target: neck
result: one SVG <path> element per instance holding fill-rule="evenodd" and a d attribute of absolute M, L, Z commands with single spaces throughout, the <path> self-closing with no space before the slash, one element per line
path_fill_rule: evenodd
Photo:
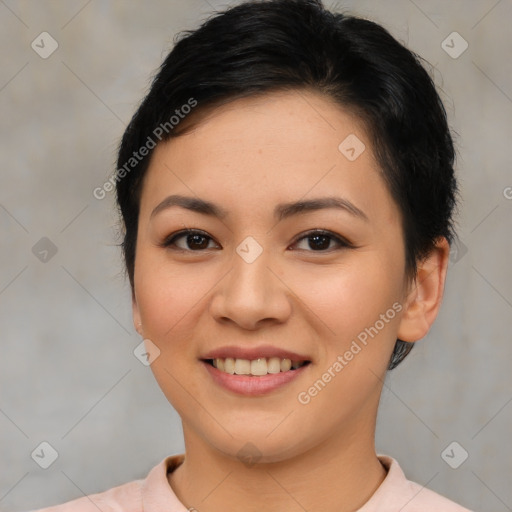
<path fill-rule="evenodd" d="M 303 510 L 329 512 L 353 512 L 367 502 L 385 478 L 386 472 L 374 452 L 374 424 L 372 430 L 365 432 L 357 429 L 334 436 L 298 455 L 279 462 L 246 464 L 234 457 L 229 457 L 208 445 L 190 429 L 184 427 L 186 454 L 184 462 L 172 473 L 168 475 L 169 483 L 180 501 L 186 506 L 201 512 L 261 511 L 276 512 Z"/>

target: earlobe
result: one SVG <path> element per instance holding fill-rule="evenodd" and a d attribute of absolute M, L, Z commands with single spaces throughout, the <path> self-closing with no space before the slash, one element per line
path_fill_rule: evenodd
<path fill-rule="evenodd" d="M 134 327 L 137 332 L 141 335 L 142 335 L 142 325 L 141 321 L 139 308 L 135 296 L 134 292 L 132 295 L 132 314 Z"/>
<path fill-rule="evenodd" d="M 442 301 L 448 264 L 450 247 L 446 238 L 440 237 L 437 242 L 435 247 L 425 259 L 418 263 L 417 272 L 406 301 L 397 336 L 400 340 L 411 342 L 417 341 L 427 334 L 437 315 Z"/>

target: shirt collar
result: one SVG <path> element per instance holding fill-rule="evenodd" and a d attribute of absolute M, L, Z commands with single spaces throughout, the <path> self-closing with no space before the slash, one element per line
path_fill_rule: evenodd
<path fill-rule="evenodd" d="M 160 512 L 165 509 L 174 512 L 187 512 L 194 509 L 188 509 L 179 500 L 169 484 L 167 475 L 178 467 L 184 460 L 186 454 L 179 454 L 165 458 L 150 471 L 142 485 L 142 499 L 144 512 Z M 377 455 L 380 461 L 388 473 L 384 480 L 369 500 L 360 508 L 357 512 L 374 512 L 385 509 L 391 509 L 395 503 L 396 490 L 406 484 L 407 480 L 397 461 L 391 457 L 384 455 Z"/>
<path fill-rule="evenodd" d="M 187 512 L 188 510 L 179 500 L 169 484 L 167 474 L 175 470 L 184 460 L 185 454 L 180 454 L 171 456 L 164 459 L 150 471 L 142 485 L 142 500 L 144 512 L 161 512 L 166 509 L 170 512 Z"/>

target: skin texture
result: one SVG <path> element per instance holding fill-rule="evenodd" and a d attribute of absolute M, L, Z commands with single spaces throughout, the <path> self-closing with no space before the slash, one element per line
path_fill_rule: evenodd
<path fill-rule="evenodd" d="M 374 442 L 376 414 L 388 362 L 396 340 L 415 341 L 425 336 L 436 316 L 443 294 L 449 247 L 443 238 L 429 257 L 420 263 L 415 281 L 406 281 L 404 243 L 400 212 L 381 177 L 362 124 L 326 97 L 311 91 L 291 91 L 240 99 L 210 111 L 192 131 L 156 147 L 143 185 L 135 263 L 133 313 L 135 328 L 161 350 L 151 367 L 162 391 L 182 418 L 187 459 L 168 479 L 181 502 L 202 512 L 232 511 L 354 511 L 367 501 L 386 475 L 376 456 Z M 216 386 L 199 359 L 213 349 L 227 345 L 256 346 L 268 343 L 306 356 L 312 362 L 302 375 L 281 388 L 263 396 L 245 397 Z M 397 302 L 400 310 L 308 404 L 298 403 L 297 394 L 308 390 L 366 328 L 371 326 Z M 327 196 L 345 197 L 366 214 L 367 221 L 339 208 L 302 213 L 279 221 L 272 216 L 275 204 Z M 229 212 L 222 220 L 175 206 L 161 211 L 151 219 L 151 211 L 171 193 L 210 200 Z M 188 227 L 205 231 L 208 237 L 187 245 L 187 236 L 176 240 L 177 247 L 161 247 L 167 237 Z M 352 162 L 337 147 L 351 133 L 365 143 L 367 149 Z M 256 260 L 248 264 L 235 250 L 248 235 L 254 238 L 264 250 Z M 325 240 L 321 250 L 303 232 L 322 228 L 347 239 L 354 247 L 339 246 L 335 238 Z M 248 443 L 256 447 L 260 458 L 252 466 L 243 463 L 237 453 L 250 450 Z"/>

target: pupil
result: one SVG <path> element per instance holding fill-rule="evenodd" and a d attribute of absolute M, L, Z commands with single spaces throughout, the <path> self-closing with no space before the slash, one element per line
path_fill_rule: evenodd
<path fill-rule="evenodd" d="M 329 237 L 325 235 L 314 235 L 310 237 L 310 242 L 309 244 L 311 249 L 324 249 L 328 248 L 329 244 Z M 323 239 L 324 243 L 317 244 L 318 240 L 319 239 Z M 315 240 L 315 241 L 312 246 L 311 241 L 311 240 Z"/>
<path fill-rule="evenodd" d="M 208 244 L 207 241 L 205 245 L 206 238 L 202 235 L 197 234 L 193 234 L 188 236 L 188 239 L 189 245 L 195 246 L 197 248 L 206 248 Z M 199 243 L 195 244 L 198 240 L 202 239 L 203 240 L 203 244 Z M 193 240 L 192 242 L 190 241 Z"/>

